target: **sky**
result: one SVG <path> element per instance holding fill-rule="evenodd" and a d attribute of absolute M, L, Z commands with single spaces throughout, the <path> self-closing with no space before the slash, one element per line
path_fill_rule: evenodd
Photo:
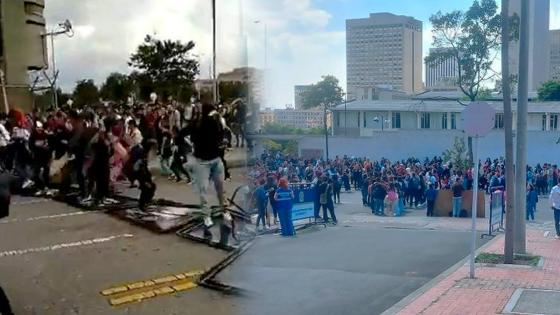
<path fill-rule="evenodd" d="M 425 56 L 431 44 L 429 16 L 438 11 L 465 10 L 472 4 L 472 0 L 247 0 L 217 0 L 217 72 L 223 72 L 244 65 L 243 51 L 247 51 L 248 65 L 267 69 L 265 84 L 267 99 L 266 107 L 280 108 L 293 103 L 293 85 L 316 83 L 324 75 L 330 74 L 339 78 L 341 87 L 346 88 L 345 19 L 369 17 L 369 13 L 384 12 L 411 16 L 423 22 L 423 48 Z M 126 73 L 130 71 L 127 62 L 130 55 L 142 41 L 146 34 L 154 34 L 159 38 L 195 42 L 194 57 L 201 62 L 201 77 L 209 77 L 212 48 L 211 0 L 47 0 L 45 14 L 49 30 L 65 19 L 71 20 L 75 29 L 75 37 L 58 36 L 55 41 L 55 53 L 57 68 L 60 72 L 60 87 L 70 92 L 77 80 L 92 78 L 99 86 L 109 73 L 117 71 Z M 560 28 L 560 0 L 551 0 L 551 29 Z"/>

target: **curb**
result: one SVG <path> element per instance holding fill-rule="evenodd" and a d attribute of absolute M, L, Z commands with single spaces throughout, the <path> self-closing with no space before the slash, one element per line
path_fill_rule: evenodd
<path fill-rule="evenodd" d="M 469 262 L 470 258 L 470 254 L 458 262 L 444 271 L 433 279 L 428 282 L 407 296 L 402 299 L 391 307 L 382 313 L 380 315 L 393 315 L 397 314 L 401 311 L 407 306 L 413 302 L 425 293 L 434 287 L 440 282 L 448 276 Z M 476 250 L 475 256 L 484 251 L 500 238 L 494 237 L 494 238 Z"/>

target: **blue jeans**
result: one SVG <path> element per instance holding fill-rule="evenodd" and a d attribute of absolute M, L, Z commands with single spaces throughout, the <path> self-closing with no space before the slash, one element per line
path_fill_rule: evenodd
<path fill-rule="evenodd" d="M 395 209 L 395 215 L 398 216 L 402 216 L 402 215 L 404 208 L 404 198 L 399 197 L 399 198 L 396 204 Z"/>
<path fill-rule="evenodd" d="M 529 220 L 531 218 L 533 220 L 535 220 L 535 216 L 534 215 L 536 207 L 536 205 L 534 204 L 527 204 L 526 219 L 527 220 Z"/>
<path fill-rule="evenodd" d="M 382 199 L 373 199 L 373 203 L 374 207 L 373 208 L 373 212 L 376 214 L 384 214 L 384 200 Z"/>
<path fill-rule="evenodd" d="M 460 215 L 462 204 L 462 197 L 453 197 L 453 217 L 459 217 Z"/>
<path fill-rule="evenodd" d="M 555 227 L 557 235 L 558 236 L 560 236 L 560 209 L 554 209 L 554 215 Z"/>
<path fill-rule="evenodd" d="M 200 197 L 200 203 L 202 210 L 206 216 L 211 216 L 211 210 L 208 206 L 208 201 L 207 197 L 208 193 L 208 187 L 211 179 L 213 181 L 220 207 L 224 206 L 225 199 L 224 194 L 224 167 L 220 158 L 216 158 L 208 161 L 197 159 L 197 164 L 195 168 L 195 181 Z"/>

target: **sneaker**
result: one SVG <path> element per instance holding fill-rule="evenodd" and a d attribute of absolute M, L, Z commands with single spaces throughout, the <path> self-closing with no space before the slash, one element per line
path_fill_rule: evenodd
<path fill-rule="evenodd" d="M 93 199 L 91 195 L 85 198 L 80 201 L 80 204 L 86 204 L 92 202 Z"/>
<path fill-rule="evenodd" d="M 560 239 L 560 235 L 556 235 L 555 237 L 556 239 Z"/>
<path fill-rule="evenodd" d="M 119 204 L 119 201 L 116 200 L 111 198 L 105 198 L 104 201 L 105 203 L 110 204 Z"/>
<path fill-rule="evenodd" d="M 32 180 L 28 179 L 26 179 L 22 185 L 22 189 L 26 189 L 31 187 L 34 183 Z"/>

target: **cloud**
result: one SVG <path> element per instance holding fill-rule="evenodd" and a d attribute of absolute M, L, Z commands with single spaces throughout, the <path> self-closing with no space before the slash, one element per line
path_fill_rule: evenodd
<path fill-rule="evenodd" d="M 55 40 L 57 67 L 60 72 L 60 86 L 66 90 L 71 90 L 78 79 L 93 78 L 100 85 L 108 74 L 115 71 L 128 72 L 127 62 L 130 55 L 143 40 L 146 35 L 155 33 L 158 38 L 186 41 L 193 40 L 196 45 L 194 53 L 200 56 L 202 74 L 207 76 L 212 52 L 212 39 L 211 6 L 210 1 L 202 0 L 179 1 L 173 0 L 83 0 L 79 1 L 57 0 L 50 0 L 46 3 L 45 14 L 49 28 L 68 18 L 75 27 L 75 37 L 58 36 Z M 239 65 L 239 39 L 238 0 L 217 0 L 218 58 L 218 71 L 227 71 Z"/>

